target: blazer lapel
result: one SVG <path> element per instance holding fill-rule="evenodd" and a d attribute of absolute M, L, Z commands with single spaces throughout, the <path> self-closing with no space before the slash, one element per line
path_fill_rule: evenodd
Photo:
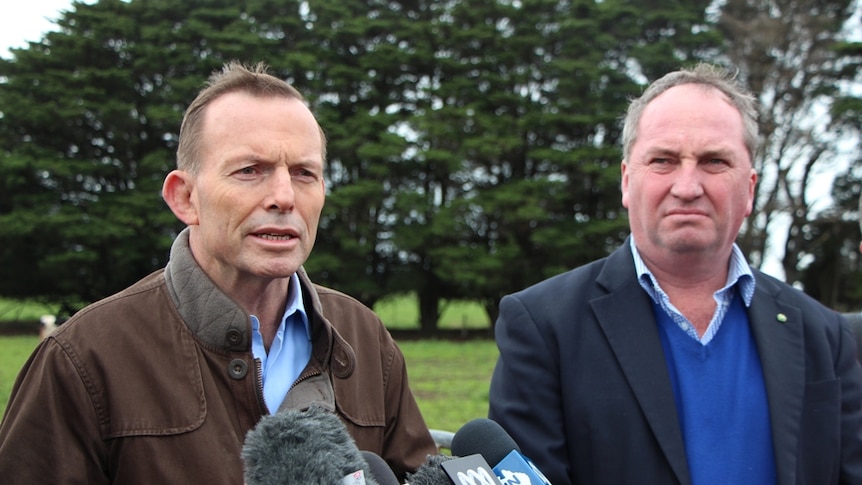
<path fill-rule="evenodd" d="M 627 241 L 622 247 L 613 253 L 597 279 L 597 283 L 608 289 L 608 295 L 592 300 L 591 305 L 610 345 L 662 450 L 681 484 L 689 484 L 690 480 L 681 430 L 675 407 L 674 396 L 650 300 L 637 281 Z"/>
<path fill-rule="evenodd" d="M 798 309 L 778 301 L 777 296 L 778 289 L 767 282 L 755 271 L 757 287 L 749 312 L 749 321 L 758 350 L 767 393 L 778 484 L 796 484 L 798 441 L 805 386 L 805 371 L 801 314 Z"/>

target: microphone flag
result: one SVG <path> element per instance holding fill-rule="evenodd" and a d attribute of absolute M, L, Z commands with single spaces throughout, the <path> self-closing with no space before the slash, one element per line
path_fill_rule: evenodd
<path fill-rule="evenodd" d="M 458 458 L 442 462 L 440 465 L 455 485 L 502 485 L 485 459 L 479 453 L 467 456 Z"/>

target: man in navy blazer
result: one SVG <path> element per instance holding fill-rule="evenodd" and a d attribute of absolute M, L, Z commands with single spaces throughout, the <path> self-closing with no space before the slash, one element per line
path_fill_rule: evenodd
<path fill-rule="evenodd" d="M 758 139 L 754 98 L 725 71 L 706 64 L 668 74 L 651 85 L 628 109 L 623 132 L 622 200 L 629 213 L 631 237 L 608 257 L 554 277 L 502 299 L 495 332 L 500 355 L 491 383 L 489 417 L 502 425 L 553 484 L 862 484 L 862 369 L 856 359 L 853 334 L 837 314 L 796 289 L 749 267 L 734 241 L 753 204 L 756 175 L 751 163 Z"/>

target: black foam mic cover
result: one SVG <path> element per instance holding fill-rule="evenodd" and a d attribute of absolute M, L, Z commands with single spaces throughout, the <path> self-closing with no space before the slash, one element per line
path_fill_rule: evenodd
<path fill-rule="evenodd" d="M 381 485 L 401 485 L 394 473 L 382 457 L 370 451 L 361 450 L 361 454 L 367 463 L 371 476 Z"/>
<path fill-rule="evenodd" d="M 451 485 L 452 483 L 448 476 L 441 466 L 444 461 L 454 459 L 455 457 L 443 455 L 429 455 L 424 463 L 413 473 L 407 473 L 407 483 L 410 485 Z"/>
<path fill-rule="evenodd" d="M 481 454 L 488 463 L 494 466 L 499 463 L 513 450 L 521 452 L 520 448 L 511 436 L 496 422 L 485 418 L 478 418 L 464 424 L 453 436 L 450 449 L 453 455 L 466 456 L 473 454 Z"/>

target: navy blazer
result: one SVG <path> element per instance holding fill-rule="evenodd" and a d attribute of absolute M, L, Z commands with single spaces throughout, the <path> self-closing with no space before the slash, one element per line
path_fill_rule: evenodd
<path fill-rule="evenodd" d="M 502 299 L 495 332 L 500 354 L 491 382 L 489 417 L 501 424 L 554 485 L 581 484 L 691 484 L 690 476 L 672 388 L 650 299 L 637 280 L 628 241 L 609 257 L 556 276 Z M 768 400 L 778 484 L 862 484 L 862 369 L 855 358 L 855 340 L 840 315 L 790 286 L 755 270 L 756 289 L 748 314 L 763 369 Z M 721 449 L 714 450 L 717 461 L 721 459 Z"/>

